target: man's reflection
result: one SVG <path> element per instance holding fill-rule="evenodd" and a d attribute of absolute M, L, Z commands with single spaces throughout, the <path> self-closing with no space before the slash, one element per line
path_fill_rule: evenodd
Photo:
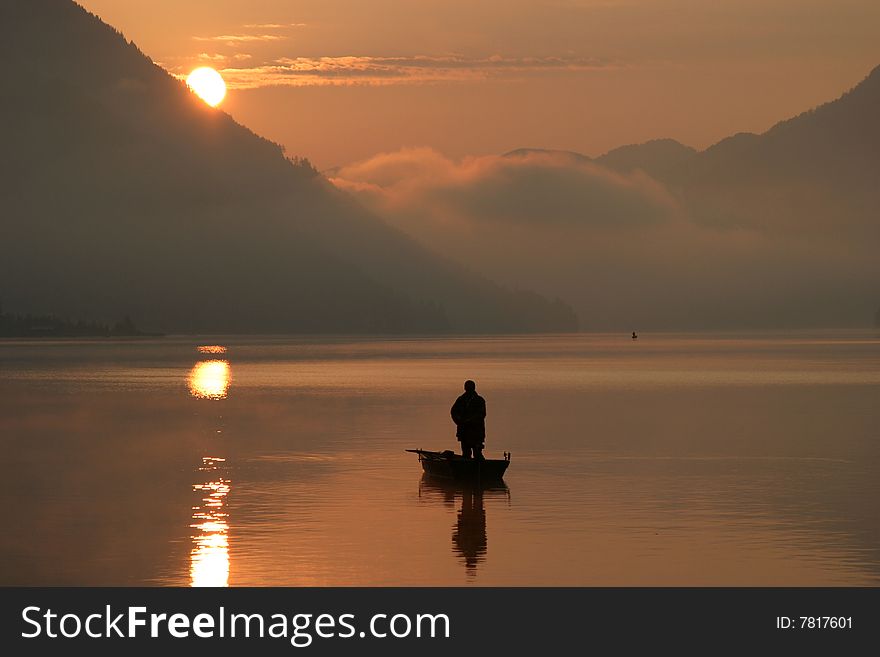
<path fill-rule="evenodd" d="M 466 487 L 462 491 L 461 505 L 457 518 L 457 522 L 452 535 L 453 544 L 455 549 L 464 560 L 466 570 L 469 575 L 475 575 L 478 563 L 484 560 L 487 548 L 486 517 L 483 501 L 483 491 Z"/>
<path fill-rule="evenodd" d="M 420 496 L 424 499 L 438 499 L 446 506 L 455 508 L 457 498 L 460 503 L 458 509 L 456 522 L 452 529 L 452 545 L 453 551 L 464 565 L 468 576 L 475 576 L 479 564 L 486 560 L 488 542 L 484 497 L 503 496 L 509 498 L 509 490 L 503 482 L 489 483 L 462 482 L 437 478 L 424 475 L 420 484 Z"/>

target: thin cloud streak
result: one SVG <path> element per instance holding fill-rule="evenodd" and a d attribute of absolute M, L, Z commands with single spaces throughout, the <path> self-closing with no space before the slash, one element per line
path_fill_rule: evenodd
<path fill-rule="evenodd" d="M 305 23 L 257 23 L 253 24 L 246 24 L 242 26 L 247 29 L 279 29 L 304 27 L 308 24 Z"/>
<path fill-rule="evenodd" d="M 252 23 L 239 26 L 242 32 L 207 36 L 193 36 L 193 40 L 207 42 L 224 42 L 231 46 L 240 43 L 268 42 L 288 40 L 289 35 L 276 33 L 280 31 L 285 31 L 294 28 L 306 27 L 306 23 Z M 264 31 L 255 34 L 248 31 L 259 30 Z"/>
<path fill-rule="evenodd" d="M 251 59 L 252 55 L 240 52 L 229 55 L 218 53 L 214 53 L 202 52 L 197 55 L 198 59 L 221 63 L 224 63 L 230 60 L 243 61 Z"/>
<path fill-rule="evenodd" d="M 280 58 L 269 64 L 246 68 L 226 68 L 222 72 L 230 88 L 249 89 L 270 86 L 372 85 L 412 84 L 442 82 L 458 82 L 499 77 L 513 78 L 543 72 L 580 72 L 620 67 L 615 63 L 597 58 L 577 57 L 528 57 L 510 58 L 497 55 L 484 58 L 473 58 L 456 55 L 437 56 L 418 55 L 409 57 L 384 57 L 364 56 Z"/>
<path fill-rule="evenodd" d="M 193 39 L 197 41 L 236 43 L 254 42 L 277 41 L 286 40 L 288 37 L 284 35 L 272 34 L 226 34 L 228 35 L 204 36 L 194 36 Z"/>

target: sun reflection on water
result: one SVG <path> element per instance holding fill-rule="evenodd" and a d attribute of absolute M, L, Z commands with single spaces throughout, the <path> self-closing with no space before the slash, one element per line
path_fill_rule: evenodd
<path fill-rule="evenodd" d="M 199 398 L 215 400 L 226 399 L 231 379 L 231 374 L 229 362 L 224 360 L 208 360 L 198 362 L 191 371 L 188 378 L 189 391 L 192 396 Z"/>
<path fill-rule="evenodd" d="M 202 345 L 197 347 L 197 352 L 204 354 L 225 354 L 227 351 L 227 347 L 220 345 Z"/>
<path fill-rule="evenodd" d="M 197 531 L 191 536 L 193 543 L 190 568 L 191 586 L 196 587 L 212 586 L 217 587 L 228 586 L 229 572 L 230 568 L 228 534 L 229 529 L 228 514 L 225 509 L 226 499 L 231 489 L 231 481 L 221 475 L 226 460 L 218 457 L 203 457 L 199 470 L 207 481 L 193 485 L 193 491 L 202 494 L 201 503 L 193 507 L 191 528 Z"/>

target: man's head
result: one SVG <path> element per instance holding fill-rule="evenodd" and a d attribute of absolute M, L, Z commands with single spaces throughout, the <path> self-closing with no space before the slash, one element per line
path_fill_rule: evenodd
<path fill-rule="evenodd" d="M 471 380 L 467 380 L 464 384 L 464 390 L 467 392 L 474 392 L 476 388 L 476 386 L 475 382 Z"/>

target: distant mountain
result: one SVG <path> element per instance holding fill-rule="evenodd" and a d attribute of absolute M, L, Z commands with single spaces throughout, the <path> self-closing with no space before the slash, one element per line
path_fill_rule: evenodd
<path fill-rule="evenodd" d="M 695 219 L 704 223 L 725 226 L 750 226 L 772 231 L 810 230 L 834 234 L 880 236 L 880 222 L 876 219 L 880 201 L 880 67 L 876 67 L 861 83 L 838 99 L 779 123 L 763 134 L 740 133 L 724 139 L 700 153 L 669 138 L 621 147 L 595 159 L 597 163 L 619 171 L 643 170 L 678 194 Z"/>
<path fill-rule="evenodd" d="M 621 147 L 594 159 L 567 152 L 568 161 L 602 167 L 624 174 L 638 172 L 654 178 L 675 218 L 660 227 L 652 227 L 647 208 L 625 209 L 645 219 L 644 227 L 626 232 L 627 221 L 620 221 L 611 230 L 593 220 L 607 210 L 600 202 L 584 204 L 583 240 L 575 255 L 564 261 L 560 253 L 579 238 L 571 230 L 545 251 L 556 252 L 555 260 L 535 260 L 526 272 L 520 261 L 506 262 L 503 254 L 517 251 L 510 245 L 500 250 L 495 276 L 528 276 L 545 290 L 559 289 L 582 314 L 588 326 L 645 326 L 672 328 L 864 327 L 871 324 L 880 295 L 880 140 L 880 66 L 855 87 L 832 101 L 780 123 L 761 134 L 737 133 L 700 152 L 668 139 Z M 561 152 L 520 149 L 504 157 Z M 559 185 L 542 186 L 538 175 L 529 189 L 558 191 Z M 635 175 L 625 183 L 634 189 L 646 181 Z M 569 283 L 567 272 L 584 271 Z M 555 234 L 544 230 L 534 240 Z"/>
<path fill-rule="evenodd" d="M 680 198 L 696 221 L 719 226 L 748 226 L 779 232 L 806 230 L 846 237 L 880 237 L 880 221 L 876 212 L 880 204 L 880 69 L 879 65 L 862 82 L 839 98 L 777 124 L 763 134 L 740 133 L 724 139 L 703 151 L 698 151 L 671 139 L 661 139 L 617 148 L 597 158 L 566 152 L 569 157 L 592 162 L 623 173 L 640 170 L 662 182 Z M 520 149 L 505 155 L 545 152 L 538 149 Z"/>
<path fill-rule="evenodd" d="M 834 234 L 880 236 L 877 208 L 880 201 L 880 71 L 878 66 L 857 86 L 836 100 L 777 124 L 763 134 L 739 134 L 721 141 L 683 164 L 662 178 L 680 191 L 697 216 L 710 223 L 759 226 L 766 230 L 806 230 Z"/>
<path fill-rule="evenodd" d="M 307 162 L 287 159 L 279 146 L 259 137 L 220 111 L 211 109 L 113 29 L 69 0 L 5 0 L 0 7 L 0 52 L 6 69 L 0 94 L 0 132 L 4 153 L 0 163 L 0 232 L 4 249 L 0 264 L 0 299 L 24 313 L 112 320 L 126 313 L 147 330 L 209 332 L 420 332 L 557 331 L 575 329 L 578 320 L 566 305 L 531 293 L 506 290 L 431 253 L 375 217 L 320 176 Z"/>
<path fill-rule="evenodd" d="M 625 173 L 640 170 L 658 179 L 666 178 L 670 172 L 678 169 L 694 158 L 698 154 L 696 150 L 672 139 L 656 139 L 641 144 L 625 145 L 608 152 L 594 161 L 611 169 Z"/>
<path fill-rule="evenodd" d="M 503 154 L 503 157 L 511 158 L 524 157 L 537 154 L 560 156 L 569 160 L 575 163 L 586 163 L 594 161 L 590 157 L 573 151 L 564 150 L 525 148 L 519 148 Z"/>

